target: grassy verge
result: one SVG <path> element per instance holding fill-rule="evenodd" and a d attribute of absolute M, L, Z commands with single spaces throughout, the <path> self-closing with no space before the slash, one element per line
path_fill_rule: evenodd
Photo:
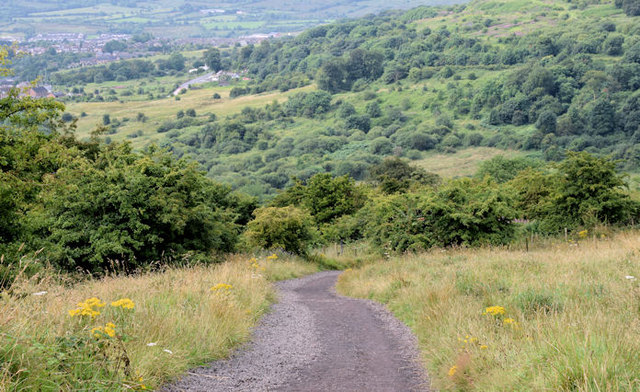
<path fill-rule="evenodd" d="M 611 239 L 589 239 L 570 244 L 558 244 L 528 252 L 499 249 L 457 250 L 439 250 L 424 254 L 394 258 L 345 272 L 339 279 L 338 290 L 343 294 L 385 302 L 395 314 L 409 325 L 418 337 L 423 359 L 435 388 L 448 391 L 640 391 L 640 283 L 640 232 L 617 234 Z"/>
<path fill-rule="evenodd" d="M 316 265 L 300 261 L 263 257 L 257 260 L 235 255 L 223 264 L 182 269 L 125 277 L 111 277 L 90 281 L 68 288 L 48 278 L 17 283 L 10 292 L 0 294 L 0 390 L 141 390 L 154 387 L 183 373 L 190 368 L 226 356 L 232 348 L 248 339 L 251 329 L 275 298 L 271 281 L 295 277 L 317 271 Z M 78 308 L 79 314 L 71 315 Z"/>

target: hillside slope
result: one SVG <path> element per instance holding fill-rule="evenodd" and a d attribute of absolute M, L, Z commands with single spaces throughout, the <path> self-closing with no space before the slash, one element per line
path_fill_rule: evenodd
<path fill-rule="evenodd" d="M 567 149 L 612 154 L 628 169 L 636 169 L 640 161 L 640 25 L 638 16 L 631 16 L 611 2 L 571 3 L 567 2 L 479 0 L 466 5 L 437 9 L 425 7 L 405 12 L 397 11 L 313 28 L 294 38 L 272 40 L 222 52 L 223 59 L 231 68 L 245 70 L 250 81 L 238 82 L 230 88 L 211 87 L 187 92 L 181 99 L 220 93 L 221 100 L 198 101 L 198 118 L 162 123 L 152 117 L 135 143 L 141 146 L 152 140 L 170 148 L 180 156 L 188 154 L 203 164 L 210 176 L 254 195 L 267 195 L 289 184 L 292 176 L 306 178 L 318 172 L 346 173 L 357 179 L 366 178 L 367 168 L 389 154 L 416 160 L 477 146 L 521 151 L 549 160 L 559 160 Z M 166 121 L 178 113 L 180 104 L 170 99 L 156 101 Z M 112 139 L 128 137 L 142 125 L 130 123 L 116 129 Z M 257 106 L 250 103 L 264 101 L 264 93 L 278 89 L 289 94 L 268 96 L 274 102 Z M 70 105 L 69 111 L 77 115 L 81 106 Z M 101 116 L 99 104 L 91 114 Z M 316 87 L 298 89 L 311 83 Z M 221 108 L 235 106 L 231 112 Z M 125 104 L 128 97 L 118 96 Z"/>

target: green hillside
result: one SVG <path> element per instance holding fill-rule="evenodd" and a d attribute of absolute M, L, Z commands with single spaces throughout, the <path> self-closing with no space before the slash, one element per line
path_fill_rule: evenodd
<path fill-rule="evenodd" d="M 374 16 L 316 27 L 292 38 L 265 41 L 261 45 L 230 48 L 221 52 L 222 65 L 233 70 L 245 70 L 252 80 L 221 88 L 212 85 L 183 94 L 179 103 L 170 97 L 147 103 L 128 104 L 133 97 L 113 92 L 121 104 L 70 104 L 67 110 L 75 115 L 86 112 L 94 118 L 81 120 L 81 134 L 86 133 L 105 113 L 132 118 L 125 109 L 155 106 L 147 124 L 125 123 L 113 130 L 112 141 L 134 136 L 137 147 L 154 141 L 173 150 L 178 156 L 188 155 L 201 162 L 211 177 L 254 195 L 267 195 L 289 184 L 293 176 L 304 179 L 323 171 L 364 180 L 368 168 L 390 154 L 422 162 L 432 156 L 480 147 L 518 151 L 548 160 L 561 160 L 566 149 L 613 155 L 626 170 L 635 170 L 640 162 L 640 25 L 638 16 L 631 16 L 611 2 L 482 1 L 446 8 L 417 8 L 410 11 L 390 11 Z M 178 120 L 174 115 L 190 107 L 196 108 L 196 118 Z M 217 92 L 221 100 L 210 99 Z"/>

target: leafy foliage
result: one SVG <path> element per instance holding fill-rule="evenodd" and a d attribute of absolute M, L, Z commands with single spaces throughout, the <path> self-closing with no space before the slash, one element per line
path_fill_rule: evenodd
<path fill-rule="evenodd" d="M 421 192 L 389 196 L 384 198 L 378 198 L 361 210 L 360 214 L 367 217 L 365 234 L 376 246 L 393 251 L 415 250 L 438 246 L 491 244 L 501 244 L 509 242 L 514 236 L 515 232 L 513 221 L 516 215 L 513 199 L 507 189 L 489 180 L 460 179 L 451 181 L 437 189 L 426 189 Z"/>
<path fill-rule="evenodd" d="M 77 159 L 58 171 L 56 177 L 46 179 L 47 188 L 42 195 L 42 231 L 54 247 L 51 257 L 59 266 L 67 270 L 80 269 L 95 272 L 109 270 L 110 262 L 121 261 L 127 271 L 152 261 L 159 260 L 171 251 L 179 254 L 189 251 L 229 251 L 234 248 L 236 233 L 233 214 L 225 208 L 225 193 L 216 189 L 217 185 L 204 178 L 195 165 L 175 160 L 167 153 L 153 149 L 140 155 L 133 153 L 129 145 L 111 145 L 101 151 L 94 160 Z"/>
<path fill-rule="evenodd" d="M 287 206 L 285 207 L 265 207 L 257 209 L 254 213 L 256 218 L 250 222 L 247 227 L 246 235 L 251 245 L 265 249 L 281 249 L 285 251 L 301 255 L 305 255 L 310 244 L 313 238 L 313 221 L 308 212 L 293 206 Z"/>

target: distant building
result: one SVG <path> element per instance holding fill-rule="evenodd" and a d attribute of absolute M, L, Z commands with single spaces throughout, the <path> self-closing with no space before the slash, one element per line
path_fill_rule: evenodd
<path fill-rule="evenodd" d="M 48 90 L 44 87 L 39 86 L 37 87 L 33 87 L 28 90 L 27 89 L 26 95 L 27 95 L 33 98 L 55 98 L 55 95 Z"/>

